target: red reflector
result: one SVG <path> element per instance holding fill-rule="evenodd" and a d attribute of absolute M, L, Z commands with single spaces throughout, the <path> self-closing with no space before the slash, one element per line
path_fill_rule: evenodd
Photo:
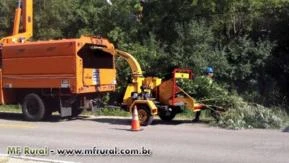
<path fill-rule="evenodd" d="M 194 104 L 194 110 L 200 110 L 204 108 L 204 105 L 202 104 Z"/>

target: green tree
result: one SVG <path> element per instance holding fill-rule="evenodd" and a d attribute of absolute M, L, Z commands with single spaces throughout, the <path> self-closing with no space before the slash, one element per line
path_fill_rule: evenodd
<path fill-rule="evenodd" d="M 14 4 L 16 8 L 16 0 L 10 1 L 12 0 L 1 0 L 0 3 L 0 21 L 1 19 L 0 26 L 0 38 L 10 35 L 11 35 L 12 31 L 13 23 L 14 10 L 12 10 Z"/>

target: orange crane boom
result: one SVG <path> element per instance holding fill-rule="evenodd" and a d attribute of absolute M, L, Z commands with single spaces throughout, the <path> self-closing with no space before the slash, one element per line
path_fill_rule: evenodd
<path fill-rule="evenodd" d="M 19 0 L 18 2 L 18 6 L 15 11 L 14 23 L 13 32 L 11 36 L 5 37 L 0 40 L 0 44 L 17 43 L 22 43 L 30 39 L 33 35 L 33 0 Z M 20 29 L 21 15 L 22 15 L 23 28 L 21 32 L 20 33 Z"/>

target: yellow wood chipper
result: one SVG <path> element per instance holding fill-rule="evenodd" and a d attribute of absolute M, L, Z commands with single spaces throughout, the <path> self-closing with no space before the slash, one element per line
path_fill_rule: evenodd
<path fill-rule="evenodd" d="M 223 109 L 216 107 L 212 107 L 199 103 L 192 97 L 177 85 L 177 79 L 192 79 L 193 75 L 191 70 L 185 69 L 175 69 L 172 73 L 172 77 L 167 80 L 163 80 L 159 78 L 155 77 L 144 77 L 140 65 L 136 59 L 132 55 L 122 51 L 118 50 L 116 55 L 127 60 L 132 70 L 132 81 L 127 87 L 123 100 L 122 106 L 128 111 L 132 112 L 134 107 L 137 106 L 139 118 L 142 125 L 149 125 L 152 121 L 154 116 L 158 115 L 162 120 L 169 121 L 173 119 L 175 115 L 182 112 L 186 109 L 190 110 L 194 112 L 200 111 L 206 109 L 210 109 L 215 115 Z"/>

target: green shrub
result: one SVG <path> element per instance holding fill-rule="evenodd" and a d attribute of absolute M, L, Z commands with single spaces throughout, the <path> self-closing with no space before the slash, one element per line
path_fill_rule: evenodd
<path fill-rule="evenodd" d="M 240 106 L 235 108 L 231 108 L 231 109 L 224 113 L 217 125 L 226 128 L 233 129 L 254 128 L 281 128 L 285 121 L 285 112 L 280 111 L 280 109 L 276 109 L 268 108 L 265 107 L 260 105 L 253 105 L 245 104 L 244 106 Z"/>
<path fill-rule="evenodd" d="M 183 79 L 179 79 L 177 82 L 178 85 L 189 94 L 199 102 L 211 105 L 222 106 L 220 107 L 228 108 L 235 107 L 239 105 L 238 102 L 240 101 L 237 96 L 234 96 L 225 89 L 215 82 L 211 83 L 209 79 L 201 76 L 202 77 L 197 77 L 193 80 Z"/>
<path fill-rule="evenodd" d="M 220 86 L 216 83 L 209 84 L 207 78 L 200 77 L 193 80 L 178 80 L 178 85 L 188 93 L 199 102 L 209 105 L 213 105 L 225 108 L 227 111 L 223 113 L 219 121 L 215 124 L 220 127 L 232 129 L 253 128 L 281 128 L 285 121 L 286 117 L 286 113 L 279 108 L 267 108 L 261 105 L 255 104 L 250 104 L 237 95 L 230 93 L 224 88 Z"/>

